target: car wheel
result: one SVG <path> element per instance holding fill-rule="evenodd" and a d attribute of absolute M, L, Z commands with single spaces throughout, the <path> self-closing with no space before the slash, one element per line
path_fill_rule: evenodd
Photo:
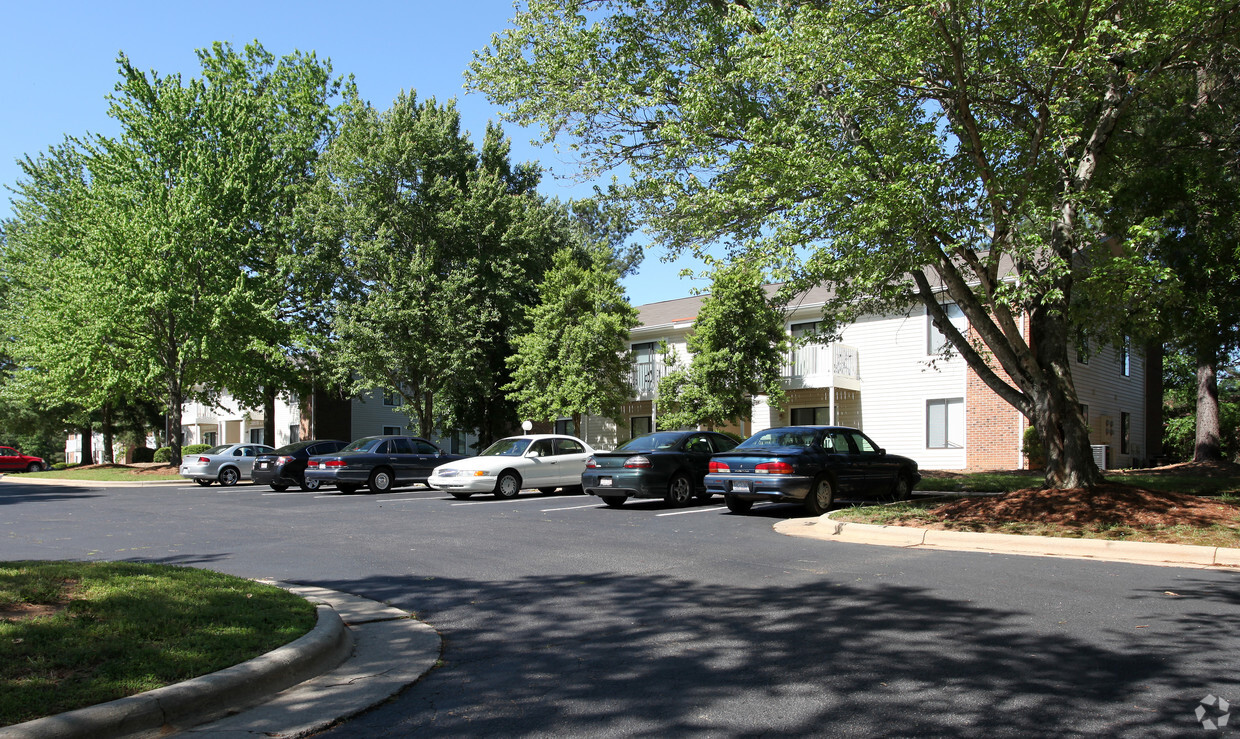
<path fill-rule="evenodd" d="M 340 493 L 345 494 L 351 494 L 355 493 L 359 489 L 359 485 L 349 484 L 337 484 L 337 488 Z"/>
<path fill-rule="evenodd" d="M 693 487 L 689 478 L 682 473 L 678 473 L 670 480 L 664 499 L 668 505 L 676 507 L 682 507 L 687 505 L 693 497 Z"/>
<path fill-rule="evenodd" d="M 193 481 L 202 486 L 208 486 L 212 484 L 212 480 L 208 479 L 196 478 Z"/>
<path fill-rule="evenodd" d="M 891 491 L 891 497 L 893 501 L 905 501 L 911 498 L 913 486 L 908 477 L 904 472 L 898 474 Z"/>
<path fill-rule="evenodd" d="M 619 508 L 623 506 L 626 501 L 626 496 L 600 496 L 602 501 L 609 507 L 614 508 Z"/>
<path fill-rule="evenodd" d="M 514 498 L 519 494 L 521 486 L 520 477 L 514 471 L 504 471 L 498 478 L 494 491 L 494 495 L 498 498 Z"/>
<path fill-rule="evenodd" d="M 744 514 L 750 511 L 753 505 L 753 500 L 743 499 L 733 495 L 725 495 L 725 502 L 727 507 L 730 512 L 738 514 Z"/>
<path fill-rule="evenodd" d="M 316 491 L 320 489 L 322 483 L 321 480 L 315 479 L 307 479 L 299 484 L 300 489 L 304 491 Z"/>
<path fill-rule="evenodd" d="M 40 464 L 36 462 L 31 462 L 26 469 L 27 472 L 38 472 L 42 469 Z"/>
<path fill-rule="evenodd" d="M 286 491 L 290 486 L 286 484 L 271 484 L 270 488 L 275 491 L 280 492 Z"/>
<path fill-rule="evenodd" d="M 391 470 L 384 468 L 378 468 L 372 471 L 369 480 L 368 485 L 372 492 L 379 493 L 385 493 L 390 491 L 393 486 L 393 480 Z"/>
<path fill-rule="evenodd" d="M 218 480 L 221 485 L 226 487 L 236 485 L 240 477 L 239 471 L 235 468 L 231 467 L 224 467 L 218 474 Z"/>
<path fill-rule="evenodd" d="M 469 499 L 472 495 L 472 493 L 454 492 L 449 494 L 456 499 L 461 500 L 465 500 Z"/>
<path fill-rule="evenodd" d="M 834 489 L 830 478 L 824 476 L 816 479 L 804 501 L 805 509 L 812 515 L 822 515 L 829 510 L 834 501 Z"/>
<path fill-rule="evenodd" d="M 551 495 L 558 489 L 554 487 L 541 487 L 537 489 L 541 494 L 546 495 Z"/>

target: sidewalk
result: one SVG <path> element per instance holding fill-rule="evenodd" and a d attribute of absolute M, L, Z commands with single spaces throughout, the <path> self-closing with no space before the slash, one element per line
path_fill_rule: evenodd
<path fill-rule="evenodd" d="M 239 739 L 261 737 L 291 738 L 308 736 L 378 704 L 419 679 L 436 665 L 441 655 L 441 637 L 428 625 L 415 620 L 409 613 L 368 599 L 310 586 L 275 583 L 318 604 L 319 621 L 311 632 L 287 645 L 242 664 L 180 683 L 115 701 L 0 729 L 0 739 L 97 739 L 122 736 L 182 734 Z"/>
<path fill-rule="evenodd" d="M 1079 558 L 1153 565 L 1185 567 L 1240 568 L 1240 549 L 1231 548 L 1123 541 L 950 531 L 833 521 L 833 511 L 816 518 L 783 520 L 776 523 L 774 529 L 781 534 L 832 541 L 920 549 L 975 551 L 1032 556 L 1046 556 Z"/>
<path fill-rule="evenodd" d="M 29 477 L 23 474 L 17 475 L 0 474 L 0 481 L 15 484 L 42 485 L 106 487 L 135 487 L 192 484 L 192 481 L 184 478 L 172 480 L 153 480 L 113 481 L 67 478 L 41 478 Z"/>

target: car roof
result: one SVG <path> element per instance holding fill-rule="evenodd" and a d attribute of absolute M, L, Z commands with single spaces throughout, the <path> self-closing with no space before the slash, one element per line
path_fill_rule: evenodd
<path fill-rule="evenodd" d="M 584 443 L 584 441 L 578 437 L 565 434 L 527 434 L 525 435 L 515 435 L 501 438 L 500 441 L 512 439 L 527 439 L 531 440 L 550 439 L 570 439 Z"/>

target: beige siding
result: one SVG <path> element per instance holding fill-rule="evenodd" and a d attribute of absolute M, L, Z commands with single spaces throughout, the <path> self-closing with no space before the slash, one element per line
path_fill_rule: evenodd
<path fill-rule="evenodd" d="M 1105 445 L 1109 448 L 1109 467 L 1128 467 L 1148 461 L 1145 447 L 1145 409 L 1144 390 L 1146 362 L 1144 357 L 1137 349 L 1132 351 L 1129 376 L 1122 375 L 1118 352 L 1114 346 L 1095 347 L 1087 363 L 1081 363 L 1072 355 L 1072 372 L 1080 403 L 1087 406 L 1092 444 Z M 1130 445 L 1127 454 L 1121 452 L 1121 413 L 1130 413 Z"/>

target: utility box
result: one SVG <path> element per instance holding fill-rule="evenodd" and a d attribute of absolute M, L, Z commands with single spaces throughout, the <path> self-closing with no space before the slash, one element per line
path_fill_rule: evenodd
<path fill-rule="evenodd" d="M 1110 445 L 1091 445 L 1094 461 L 1100 470 L 1104 470 L 1108 469 L 1109 453 Z"/>

